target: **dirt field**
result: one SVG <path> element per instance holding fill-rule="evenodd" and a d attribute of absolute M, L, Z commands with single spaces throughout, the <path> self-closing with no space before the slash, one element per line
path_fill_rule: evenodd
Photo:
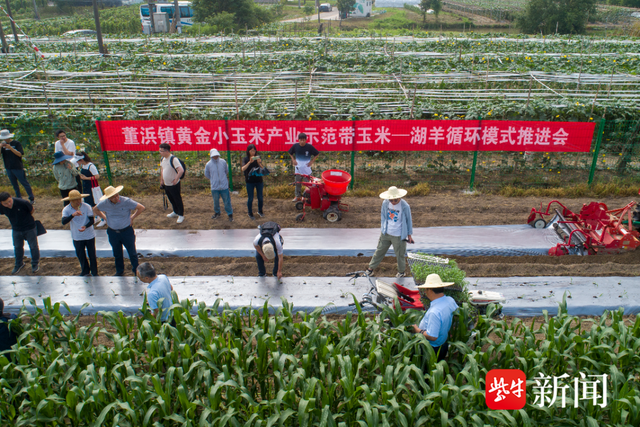
<path fill-rule="evenodd" d="M 273 219 L 284 228 L 310 227 L 357 228 L 374 228 L 379 226 L 381 200 L 377 198 L 344 198 L 350 209 L 339 222 L 331 224 L 323 220 L 319 211 L 312 211 L 302 223 L 296 222 L 295 217 L 298 212 L 289 200 L 265 200 L 265 218 L 255 222 L 246 216 L 246 199 L 232 195 L 232 204 L 235 210 L 233 223 L 227 221 L 225 213 L 221 219 L 212 220 L 213 209 L 210 196 L 204 194 L 185 197 L 186 210 L 184 223 L 179 225 L 164 216 L 170 211 L 163 211 L 161 196 L 149 196 L 135 199 L 147 207 L 145 211 L 133 224 L 138 229 L 209 229 L 254 228 L 261 222 Z M 626 254 L 585 257 L 570 256 L 560 257 L 541 256 L 511 257 L 462 257 L 456 259 L 470 277 L 499 277 L 548 275 L 565 276 L 640 276 L 640 251 Z M 531 208 L 549 200 L 534 198 L 507 198 L 496 196 L 451 194 L 438 194 L 430 196 L 406 198 L 412 209 L 414 227 L 512 224 L 524 224 Z M 258 274 L 254 258 L 182 258 L 152 258 L 153 263 L 159 271 L 172 276 L 191 276 L 214 275 L 251 276 Z M 364 257 L 285 257 L 283 273 L 287 276 L 341 276 L 348 272 L 365 269 L 369 259 Z M 34 215 L 49 229 L 64 229 L 60 221 L 62 205 L 58 198 L 38 198 Z M 38 275 L 74 275 L 80 272 L 77 260 L 70 258 L 44 258 Z M 378 270 L 377 275 L 394 275 L 396 271 L 394 258 L 388 256 Z M 113 275 L 115 270 L 112 258 L 99 259 L 100 275 Z M 633 198 L 607 198 L 599 200 L 611 207 L 622 207 Z M 13 265 L 13 259 L 0 259 L 0 275 L 9 275 Z M 592 199 L 570 199 L 565 201 L 568 208 L 577 210 Z M 0 228 L 9 228 L 8 220 L 3 215 L 0 219 Z M 21 274 L 28 274 L 28 267 Z"/>

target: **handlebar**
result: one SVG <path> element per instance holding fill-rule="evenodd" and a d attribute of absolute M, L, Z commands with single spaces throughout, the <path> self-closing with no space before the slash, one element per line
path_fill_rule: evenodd
<path fill-rule="evenodd" d="M 345 276 L 354 278 L 365 277 L 369 277 L 366 273 L 366 271 L 357 271 L 355 272 L 351 272 L 346 274 Z"/>

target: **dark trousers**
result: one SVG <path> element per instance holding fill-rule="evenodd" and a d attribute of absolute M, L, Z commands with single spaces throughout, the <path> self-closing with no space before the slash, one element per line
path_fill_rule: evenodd
<path fill-rule="evenodd" d="M 69 189 L 64 189 L 66 190 L 61 189 L 59 190 L 62 197 L 63 198 L 67 198 L 69 195 L 70 191 L 74 190 L 77 188 L 73 188 Z M 69 201 L 65 201 L 63 202 L 65 207 L 70 203 Z"/>
<path fill-rule="evenodd" d="M 38 265 L 40 257 L 39 247 L 38 245 L 36 228 L 35 227 L 31 230 L 21 231 L 12 230 L 15 260 L 15 266 L 17 267 L 22 265 L 24 256 L 24 241 L 26 240 L 29 246 L 31 255 L 31 263 L 33 268 Z"/>
<path fill-rule="evenodd" d="M 95 238 L 87 240 L 74 240 L 73 242 L 77 257 L 80 263 L 82 276 L 87 275 L 90 273 L 94 276 L 98 276 L 96 251 Z M 88 255 L 89 261 L 87 261 L 87 253 Z"/>
<path fill-rule="evenodd" d="M 266 274 L 265 263 L 261 255 L 256 251 L 256 255 L 255 256 L 258 266 L 259 272 L 259 276 L 265 276 Z M 273 276 L 277 276 L 279 262 L 279 258 L 277 254 L 274 260 Z"/>
<path fill-rule="evenodd" d="M 165 183 L 165 191 L 170 202 L 173 208 L 173 212 L 180 216 L 184 216 L 184 207 L 181 195 L 181 183 L 179 182 L 174 186 L 167 186 Z"/>
<path fill-rule="evenodd" d="M 34 201 L 34 195 L 31 187 L 29 183 L 26 178 L 26 172 L 22 169 L 7 169 L 6 172 L 12 186 L 16 194 L 16 198 L 21 198 L 21 194 L 18 182 L 22 184 L 29 198 L 29 200 Z"/>
<path fill-rule="evenodd" d="M 252 204 L 253 206 L 254 190 L 255 190 L 258 202 L 258 211 L 261 215 L 263 212 L 263 188 L 264 184 L 263 182 L 257 183 L 248 183 L 247 181 L 246 186 L 248 197 L 247 203 L 248 211 L 248 215 L 253 215 Z"/>
<path fill-rule="evenodd" d="M 135 275 L 138 265 L 137 251 L 135 244 L 135 233 L 133 227 L 130 226 L 120 230 L 114 230 L 110 228 L 107 229 L 108 238 L 114 254 L 116 270 L 116 275 L 122 275 L 124 272 L 123 246 L 126 248 L 134 275 Z"/>
<path fill-rule="evenodd" d="M 445 342 L 444 344 L 438 347 L 433 347 L 434 352 L 437 356 L 437 361 L 439 362 L 445 359 L 447 355 L 448 351 L 448 346 L 449 348 L 448 342 Z"/>

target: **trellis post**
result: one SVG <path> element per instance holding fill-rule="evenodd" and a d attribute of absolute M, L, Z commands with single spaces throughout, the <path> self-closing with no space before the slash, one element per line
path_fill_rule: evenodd
<path fill-rule="evenodd" d="M 106 169 L 107 173 L 108 180 L 110 185 L 113 186 L 113 182 L 112 175 L 110 167 L 109 159 L 107 151 L 103 151 L 103 155 Z"/>
<path fill-rule="evenodd" d="M 598 133 L 596 139 L 596 144 L 593 153 L 592 163 L 589 175 L 588 181 L 588 185 L 591 185 L 593 181 L 596 168 L 602 137 L 603 133 L 604 135 L 605 120 L 606 119 L 602 118 L 599 123 L 597 127 L 597 131 Z"/>
<path fill-rule="evenodd" d="M 473 161 L 471 174 L 469 191 L 472 192 L 474 191 L 475 180 L 476 168 L 477 166 L 478 148 L 477 146 L 479 141 L 476 141 L 476 149 L 474 153 Z M 482 118 L 477 118 L 480 122 L 480 128 L 482 127 L 481 122 Z M 479 131 L 482 132 L 482 129 Z"/>

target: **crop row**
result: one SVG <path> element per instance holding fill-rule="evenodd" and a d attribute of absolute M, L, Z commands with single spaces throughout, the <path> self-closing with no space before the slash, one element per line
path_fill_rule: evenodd
<path fill-rule="evenodd" d="M 0 426 L 89 425 L 149 426 L 154 425 L 270 425 L 323 426 L 382 425 L 510 426 L 514 425 L 615 426 L 640 425 L 640 353 L 640 317 L 633 324 L 624 319 L 621 311 L 606 314 L 599 319 L 583 319 L 568 315 L 565 302 L 560 305 L 558 315 L 527 326 L 518 318 L 509 323 L 480 316 L 474 341 L 466 327 L 469 311 L 465 305 L 456 317 L 450 336 L 450 353 L 447 361 L 438 362 L 427 340 L 410 330 L 422 313 L 387 309 L 376 319 L 359 312 L 331 322 L 318 309 L 311 313 L 296 313 L 292 305 L 283 299 L 283 307 L 270 316 L 267 303 L 261 308 L 223 309 L 218 301 L 211 307 L 186 300 L 178 302 L 174 293 L 173 315 L 175 328 L 147 314 L 138 317 L 106 312 L 91 325 L 79 327 L 79 318 L 65 319 L 60 312 L 61 306 L 44 299 L 45 310 L 33 307 L 36 313 L 20 312 L 24 328 L 12 361 L 0 356 Z M 526 408 L 516 411 L 491 411 L 485 406 L 485 376 L 490 369 L 520 369 L 526 374 Z M 573 391 L 567 393 L 567 406 L 545 400 L 535 405 L 537 377 L 583 377 L 593 381 L 595 375 L 607 382 L 605 406 L 601 404 L 603 388 L 599 386 L 600 399 L 574 399 Z"/>
<path fill-rule="evenodd" d="M 501 53 L 514 54 L 518 53 L 607 54 L 625 54 L 631 52 L 639 54 L 639 41 L 620 38 L 600 39 L 592 37 L 584 37 L 569 39 L 565 37 L 549 36 L 545 38 L 485 37 L 475 39 L 472 35 L 463 37 L 413 38 L 337 38 L 317 39 L 309 37 L 293 38 L 251 38 L 237 37 L 221 39 L 217 38 L 196 40 L 188 38 L 149 38 L 129 40 L 116 38 L 104 40 L 111 54 L 139 54 L 152 53 L 175 54 L 228 53 L 256 52 L 264 53 L 305 51 L 319 53 L 385 52 L 389 53 L 398 52 L 477 53 Z M 98 52 L 97 43 L 84 40 L 75 41 L 66 41 L 62 39 L 35 41 L 45 53 L 74 52 Z M 21 44 L 16 51 L 31 52 L 28 46 Z"/>
<path fill-rule="evenodd" d="M 319 71 L 347 73 L 419 73 L 460 71 L 525 73 L 531 71 L 563 73 L 607 74 L 617 73 L 637 75 L 640 70 L 639 56 L 630 54 L 586 56 L 558 55 L 532 55 L 515 53 L 495 55 L 453 55 L 442 58 L 419 55 L 397 55 L 393 57 L 384 55 L 352 53 L 333 53 L 299 52 L 301 53 L 268 54 L 263 56 L 237 55 L 229 57 L 180 56 L 166 55 L 132 55 L 108 57 L 71 55 L 51 57 L 42 64 L 48 70 L 61 70 L 73 72 L 114 71 L 129 71 L 142 73 L 152 71 L 170 71 L 194 73 L 219 73 L 240 72 L 244 73 L 302 71 L 315 69 Z M 30 54 L 12 57 L 0 64 L 0 72 L 11 72 L 29 70 L 39 65 Z"/>

